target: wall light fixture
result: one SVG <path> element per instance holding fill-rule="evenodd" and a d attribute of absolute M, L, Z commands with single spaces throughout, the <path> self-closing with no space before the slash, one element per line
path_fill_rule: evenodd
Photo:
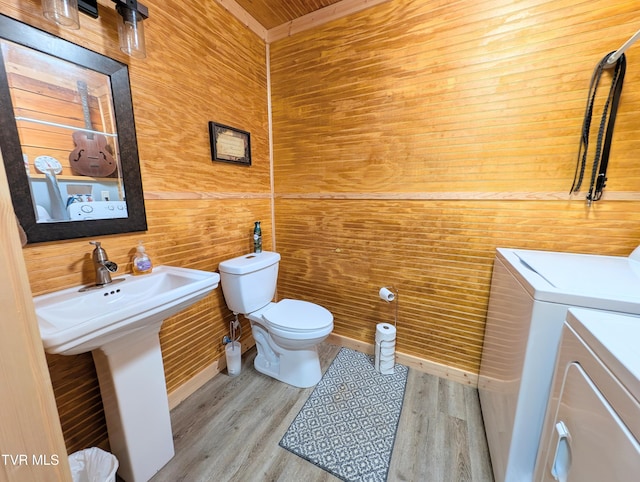
<path fill-rule="evenodd" d="M 137 58 L 146 58 L 146 53 L 143 22 L 148 16 L 148 8 L 136 0 L 112 0 L 116 5 L 116 9 L 121 18 L 118 24 L 119 41 L 121 50 L 131 56 Z"/>
<path fill-rule="evenodd" d="M 42 0 L 43 15 L 50 20 L 62 27 L 70 29 L 77 29 L 80 27 L 78 9 L 78 0 Z"/>
<path fill-rule="evenodd" d="M 146 53 L 143 22 L 148 16 L 148 8 L 136 0 L 112 0 L 119 15 L 118 30 L 120 49 L 130 56 L 137 58 L 146 58 Z M 78 29 L 80 25 L 78 15 L 79 11 L 94 18 L 98 18 L 98 9 L 97 0 L 42 0 L 43 13 L 45 17 L 62 27 L 72 29 Z"/>

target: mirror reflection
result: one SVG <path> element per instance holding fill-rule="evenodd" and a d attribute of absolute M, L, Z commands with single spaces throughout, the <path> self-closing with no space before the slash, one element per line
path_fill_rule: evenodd
<path fill-rule="evenodd" d="M 6 16 L 0 14 L 0 154 L 9 183 L 13 208 L 29 243 L 35 243 L 147 230 L 147 226 L 130 83 L 127 65 Z"/>
<path fill-rule="evenodd" d="M 50 223 L 102 219 L 127 218 L 127 211 L 110 77 L 101 73 L 42 53 L 6 40 L 0 40 L 0 45 L 16 122 L 25 170 L 27 174 L 36 223 Z"/>

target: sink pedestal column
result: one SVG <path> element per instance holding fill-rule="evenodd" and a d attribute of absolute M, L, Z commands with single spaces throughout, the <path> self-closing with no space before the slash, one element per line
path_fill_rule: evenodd
<path fill-rule="evenodd" d="M 121 338 L 106 344 L 100 348 L 92 351 L 100 387 L 111 449 L 118 459 L 119 467 L 118 474 L 127 482 L 146 482 L 174 456 L 174 448 L 163 364 L 158 334 L 163 321 L 159 320 Z"/>

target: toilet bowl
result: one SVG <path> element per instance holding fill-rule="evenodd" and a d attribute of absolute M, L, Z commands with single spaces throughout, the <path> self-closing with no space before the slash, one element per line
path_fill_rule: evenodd
<path fill-rule="evenodd" d="M 256 341 L 258 353 L 253 364 L 257 371 L 296 387 L 307 388 L 318 383 L 322 375 L 316 346 L 330 335 L 333 328 L 333 318 L 330 312 L 323 307 L 305 301 L 285 299 L 277 303 L 271 303 L 264 308 L 247 316 L 251 323 L 253 336 Z"/>
<path fill-rule="evenodd" d="M 333 316 L 328 310 L 321 306 L 303 300 L 284 299 L 278 302 L 272 302 L 275 291 L 280 254 L 272 252 L 263 252 L 242 256 L 221 262 L 219 266 L 221 284 L 227 305 L 235 314 L 242 314 L 250 320 L 253 336 L 256 342 L 257 350 L 254 366 L 259 372 L 296 387 L 305 388 L 316 385 L 322 376 L 317 349 L 317 345 L 328 337 L 333 329 Z"/>

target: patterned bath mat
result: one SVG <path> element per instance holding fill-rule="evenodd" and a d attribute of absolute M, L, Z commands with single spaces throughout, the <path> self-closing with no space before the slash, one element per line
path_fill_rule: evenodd
<path fill-rule="evenodd" d="M 394 442 L 403 402 L 408 370 L 406 366 L 396 364 L 394 374 L 382 375 L 375 370 L 372 356 L 346 348 L 342 348 L 296 417 L 280 442 L 280 446 L 305 459 L 345 481 L 386 481 Z"/>

